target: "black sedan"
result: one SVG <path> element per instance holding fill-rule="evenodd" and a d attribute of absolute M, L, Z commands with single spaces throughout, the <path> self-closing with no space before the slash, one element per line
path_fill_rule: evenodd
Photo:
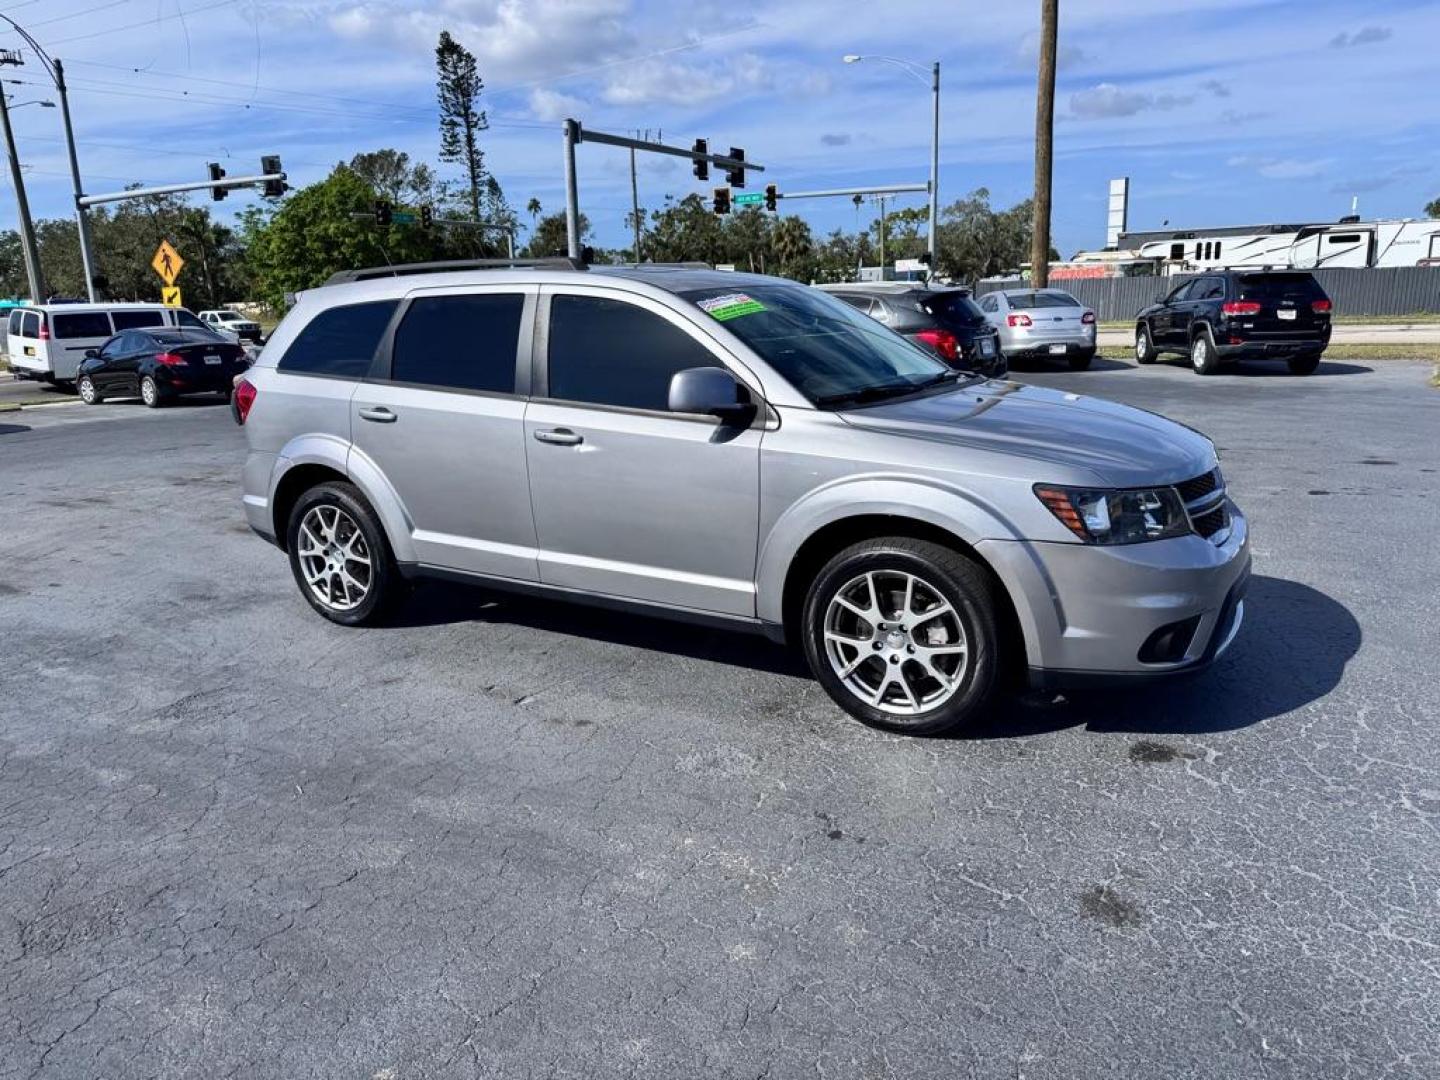
<path fill-rule="evenodd" d="M 250 366 L 245 350 L 207 329 L 187 328 L 130 329 L 112 337 L 101 348 L 88 351 L 77 372 L 77 390 L 85 404 L 95 404 L 110 396 L 139 396 L 147 406 L 155 408 L 180 395 L 198 393 L 230 393 L 235 376 Z"/>

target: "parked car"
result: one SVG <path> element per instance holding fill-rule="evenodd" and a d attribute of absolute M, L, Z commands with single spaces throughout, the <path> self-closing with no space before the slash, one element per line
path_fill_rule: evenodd
<path fill-rule="evenodd" d="M 434 577 L 767 633 L 802 645 L 816 679 L 845 710 L 870 725 L 920 734 L 953 729 L 979 716 L 1007 672 L 1027 671 L 1035 686 L 1149 677 L 1205 667 L 1230 645 L 1240 624 L 1250 559 L 1245 518 L 1228 497 L 1211 440 L 1187 427 L 1120 404 L 958 372 L 827 293 L 779 278 L 657 265 L 587 268 L 579 260 L 523 260 L 507 269 L 461 262 L 453 272 L 351 271 L 300 295 L 253 368 L 237 382 L 232 408 L 248 439 L 242 502 L 250 527 L 287 553 L 298 589 L 316 612 L 339 625 L 377 623 L 404 594 L 402 578 Z"/>
<path fill-rule="evenodd" d="M 112 396 L 139 396 L 146 406 L 156 408 L 179 396 L 197 393 L 230 393 L 236 375 L 247 369 L 250 363 L 242 346 L 223 340 L 207 328 L 162 328 L 125 331 L 112 337 L 97 349 L 89 349 L 77 372 L 77 391 L 85 404 L 96 404 Z"/>
<path fill-rule="evenodd" d="M 1042 358 L 1064 359 L 1073 371 L 1089 368 L 1097 350 L 1096 315 L 1071 294 L 1059 289 L 1011 289 L 987 293 L 979 299 L 979 305 L 987 321 L 998 330 L 1002 349 L 1009 360 Z"/>
<path fill-rule="evenodd" d="M 998 339 L 971 298 L 970 290 L 961 288 L 933 289 L 920 283 L 825 284 L 818 287 L 921 346 L 953 367 L 975 371 L 991 377 L 1002 377 L 1007 370 Z"/>
<path fill-rule="evenodd" d="M 263 344 L 261 324 L 232 310 L 224 309 L 202 310 L 198 316 L 201 321 L 214 328 L 234 334 L 241 340 L 250 341 L 257 345 Z"/>
<path fill-rule="evenodd" d="M 183 328 L 200 329 L 214 335 L 197 317 L 186 309 L 146 303 L 82 303 L 53 301 L 46 304 L 11 309 L 7 326 L 7 352 L 12 371 L 18 377 L 54 383 L 69 388 L 74 386 L 79 365 L 90 350 L 100 348 L 114 335 L 129 329 L 150 328 Z"/>
<path fill-rule="evenodd" d="M 1137 317 L 1135 355 L 1140 364 L 1152 363 L 1165 353 L 1187 355 L 1196 374 L 1213 375 L 1224 363 L 1253 358 L 1285 360 L 1294 376 L 1313 374 L 1330 339 L 1332 303 L 1312 274 L 1302 271 L 1269 272 L 1232 270 L 1204 274 L 1178 284 L 1160 301 L 1141 311 Z"/>

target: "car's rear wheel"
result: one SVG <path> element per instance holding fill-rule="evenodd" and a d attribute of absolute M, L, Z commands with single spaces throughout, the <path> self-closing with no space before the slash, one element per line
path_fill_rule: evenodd
<path fill-rule="evenodd" d="M 1087 350 L 1079 353 L 1074 353 L 1069 356 L 1068 361 L 1069 368 L 1073 371 L 1079 371 L 1088 369 L 1091 365 L 1095 355 L 1095 350 Z"/>
<path fill-rule="evenodd" d="M 82 401 L 89 406 L 103 402 L 103 395 L 99 392 L 90 376 L 85 375 L 78 380 L 77 391 Z"/>
<path fill-rule="evenodd" d="M 321 484 L 304 492 L 290 512 L 287 529 L 287 544 L 292 571 L 303 595 L 316 611 L 340 625 L 355 626 L 379 621 L 403 591 L 389 542 L 375 512 L 355 486 L 337 481 Z"/>
<path fill-rule="evenodd" d="M 1142 365 L 1154 363 L 1156 359 L 1156 353 L 1147 327 L 1142 324 L 1137 327 L 1135 343 L 1135 355 L 1137 363 Z"/>
<path fill-rule="evenodd" d="M 986 574 L 972 561 L 941 545 L 900 536 L 865 541 L 841 551 L 825 565 L 811 586 L 803 611 L 804 645 L 811 671 L 837 704 L 865 724 L 892 731 L 928 736 L 953 731 L 976 719 L 990 699 L 996 681 L 998 638 L 994 600 Z"/>
<path fill-rule="evenodd" d="M 1208 330 L 1202 327 L 1195 335 L 1191 347 L 1191 361 L 1193 370 L 1199 375 L 1210 375 L 1215 373 L 1220 366 L 1217 352 Z"/>
<path fill-rule="evenodd" d="M 146 375 L 140 380 L 140 393 L 142 401 L 148 408 L 158 408 L 164 403 L 164 399 L 156 382 L 152 376 Z"/>
<path fill-rule="evenodd" d="M 1288 365 L 1290 373 L 1295 376 L 1307 376 L 1313 374 L 1319 366 L 1321 355 L 1317 353 L 1297 356 L 1289 358 Z"/>

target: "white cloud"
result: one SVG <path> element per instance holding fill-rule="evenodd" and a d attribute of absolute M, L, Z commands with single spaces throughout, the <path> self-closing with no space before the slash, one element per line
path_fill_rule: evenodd
<path fill-rule="evenodd" d="M 1345 48 L 1377 43 L 1387 40 L 1393 35 L 1390 28 L 1371 25 L 1364 27 L 1352 34 L 1347 31 L 1343 31 L 1330 40 L 1329 45 L 1334 48 Z"/>
<path fill-rule="evenodd" d="M 1322 174 L 1334 159 L 1326 158 L 1310 160 L 1284 159 L 1266 161 L 1256 170 L 1260 175 L 1269 179 L 1291 180 L 1312 178 Z"/>
<path fill-rule="evenodd" d="M 1085 120 L 1133 116 L 1141 112 L 1154 109 L 1169 110 L 1193 103 L 1193 96 L 1183 96 L 1166 93 L 1157 95 L 1138 91 L 1125 90 L 1111 83 L 1101 83 L 1090 89 L 1071 94 L 1070 103 L 1072 112 L 1077 118 Z"/>
<path fill-rule="evenodd" d="M 1014 59 L 1016 64 L 1029 68 L 1034 66 L 1039 57 L 1039 32 L 1033 30 L 1023 34 L 1018 43 Z M 1066 42 L 1063 38 L 1058 42 L 1056 56 L 1057 70 L 1066 70 L 1085 63 L 1090 58 L 1084 49 Z"/>
<path fill-rule="evenodd" d="M 530 111 L 540 120 L 555 121 L 582 115 L 586 110 L 587 104 L 583 99 L 556 91 L 541 87 L 531 91 L 529 98 Z"/>
<path fill-rule="evenodd" d="M 681 61 L 651 60 L 628 65 L 612 74 L 601 94 L 608 104 L 623 106 L 662 104 L 696 106 L 723 98 L 739 96 L 775 88 L 777 67 L 752 53 L 743 53 L 717 63 L 703 63 L 692 60 Z"/>

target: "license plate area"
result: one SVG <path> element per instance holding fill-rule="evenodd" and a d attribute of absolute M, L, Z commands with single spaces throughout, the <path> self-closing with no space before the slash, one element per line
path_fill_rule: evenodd
<path fill-rule="evenodd" d="M 1277 309 L 1277 317 L 1281 320 L 1294 321 L 1297 317 L 1297 312 L 1293 309 Z"/>
<path fill-rule="evenodd" d="M 1067 346 L 1063 344 L 1053 344 L 1048 347 L 1049 354 L 1054 355 L 1063 355 L 1067 350 Z"/>
<path fill-rule="evenodd" d="M 206 365 L 218 365 L 222 362 L 222 358 L 217 355 L 207 355 L 203 358 Z"/>
<path fill-rule="evenodd" d="M 984 357 L 988 357 L 992 355 L 994 350 L 994 342 L 989 338 L 984 338 L 980 340 L 979 351 L 980 355 Z"/>

